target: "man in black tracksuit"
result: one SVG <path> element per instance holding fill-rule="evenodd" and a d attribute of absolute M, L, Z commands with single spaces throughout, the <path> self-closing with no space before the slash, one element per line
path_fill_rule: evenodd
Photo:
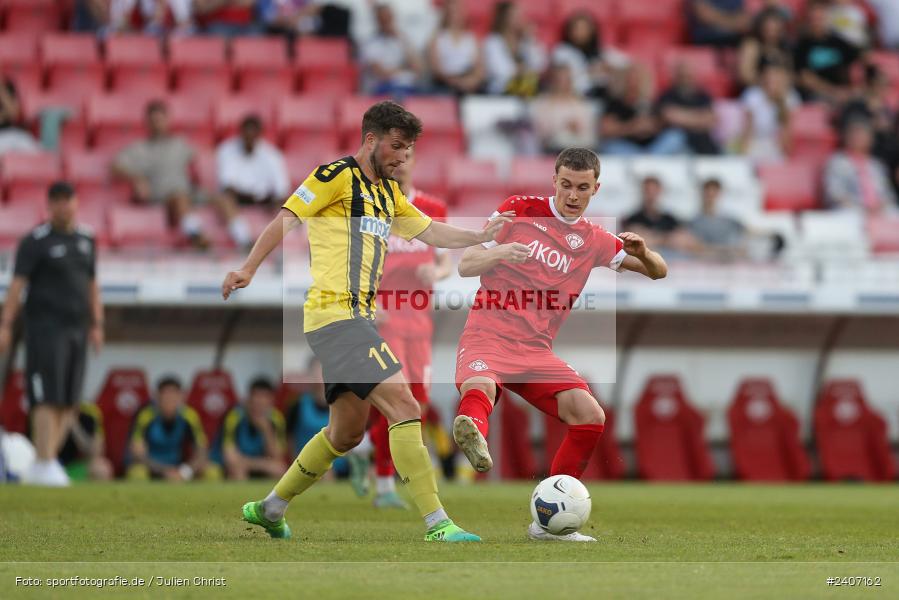
<path fill-rule="evenodd" d="M 77 197 L 69 183 L 59 182 L 50 186 L 48 208 L 50 219 L 33 230 L 21 240 L 17 251 L 14 274 L 8 290 L 0 321 L 0 354 L 5 354 L 11 346 L 11 331 L 19 310 L 22 292 L 27 289 L 24 311 L 26 358 L 26 387 L 31 409 L 32 429 L 38 459 L 24 481 L 37 484 L 63 486 L 70 482 L 56 457 L 78 412 L 85 367 L 87 345 L 89 340 L 98 351 L 103 342 L 103 309 L 95 276 L 96 252 L 94 239 L 88 231 L 76 225 Z"/>

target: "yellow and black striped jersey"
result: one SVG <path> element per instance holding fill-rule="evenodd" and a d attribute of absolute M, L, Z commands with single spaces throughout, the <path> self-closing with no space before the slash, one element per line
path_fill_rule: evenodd
<path fill-rule="evenodd" d="M 356 318 L 374 319 L 377 293 L 387 252 L 387 241 L 391 232 L 409 240 L 424 232 L 432 221 L 409 202 L 395 181 L 383 178 L 376 185 L 366 177 L 353 157 L 346 157 L 316 169 L 282 206 L 307 223 L 312 281 L 304 307 L 304 331 L 309 332 L 338 321 Z"/>

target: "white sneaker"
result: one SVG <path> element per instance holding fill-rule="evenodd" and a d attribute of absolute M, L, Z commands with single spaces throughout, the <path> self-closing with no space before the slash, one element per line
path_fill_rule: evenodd
<path fill-rule="evenodd" d="M 31 466 L 24 479 L 24 483 L 32 485 L 51 487 L 62 487 L 68 485 L 68 477 L 64 482 L 54 470 L 52 461 L 35 461 Z"/>
<path fill-rule="evenodd" d="M 564 535 L 555 535 L 548 532 L 541 528 L 536 522 L 532 522 L 528 528 L 527 535 L 529 539 L 540 541 L 554 541 L 577 542 L 596 542 L 595 538 L 575 532 Z"/>
<path fill-rule="evenodd" d="M 58 487 L 67 487 L 71 485 L 71 481 L 67 473 L 64 468 L 57 459 L 50 464 L 50 473 L 55 485 Z"/>
<path fill-rule="evenodd" d="M 493 462 L 490 456 L 486 440 L 470 417 L 463 415 L 459 415 L 454 419 L 453 428 L 453 436 L 456 443 L 463 452 L 476 471 L 481 472 L 489 471 L 493 467 Z"/>

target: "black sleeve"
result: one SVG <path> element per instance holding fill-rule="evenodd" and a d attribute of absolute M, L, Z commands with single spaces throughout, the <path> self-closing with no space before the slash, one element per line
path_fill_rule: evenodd
<path fill-rule="evenodd" d="M 299 397 L 288 409 L 286 415 L 286 430 L 289 434 L 294 431 L 298 423 L 299 417 L 299 408 L 302 397 Z"/>
<path fill-rule="evenodd" d="M 808 41 L 802 38 L 796 45 L 794 53 L 794 67 L 796 74 L 807 68 L 807 62 L 809 46 Z"/>
<path fill-rule="evenodd" d="M 89 238 L 91 244 L 90 269 L 90 275 L 92 279 L 96 278 L 97 249 L 95 238 Z"/>
<path fill-rule="evenodd" d="M 40 259 L 40 245 L 33 235 L 30 234 L 22 239 L 17 250 L 14 271 L 14 275 L 23 277 L 30 279 L 36 269 Z"/>

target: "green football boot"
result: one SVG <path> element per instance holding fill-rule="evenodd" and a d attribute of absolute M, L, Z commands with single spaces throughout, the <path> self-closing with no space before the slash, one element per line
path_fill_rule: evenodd
<path fill-rule="evenodd" d="M 465 531 L 456 525 L 449 518 L 439 523 L 427 531 L 425 537 L 425 541 L 462 542 L 477 542 L 482 541 L 480 537 L 474 534 Z"/>
<path fill-rule="evenodd" d="M 290 529 L 284 517 L 274 522 L 265 518 L 262 506 L 262 501 L 256 501 L 244 504 L 242 508 L 242 520 L 249 523 L 262 527 L 272 538 L 281 539 L 290 539 L 292 534 Z"/>

